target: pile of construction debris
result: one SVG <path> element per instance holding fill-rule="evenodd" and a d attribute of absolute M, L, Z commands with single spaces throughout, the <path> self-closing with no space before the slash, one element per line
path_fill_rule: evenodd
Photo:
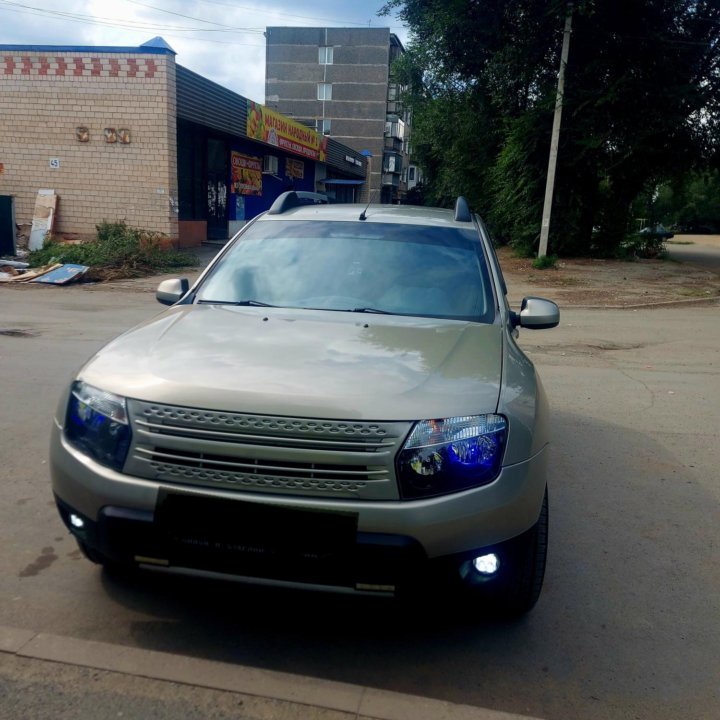
<path fill-rule="evenodd" d="M 58 285 L 64 285 L 79 279 L 89 270 L 88 266 L 72 264 L 55 263 L 41 267 L 31 268 L 27 262 L 0 259 L 0 283 L 26 283 L 31 282 Z"/>

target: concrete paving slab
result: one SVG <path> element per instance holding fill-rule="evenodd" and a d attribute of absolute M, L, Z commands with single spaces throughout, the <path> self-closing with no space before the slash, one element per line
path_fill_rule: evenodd
<path fill-rule="evenodd" d="M 37 634 L 32 631 L 4 626 L 0 626 L 0 652 L 16 653 L 32 639 Z"/>
<path fill-rule="evenodd" d="M 148 679 L 240 694 L 283 706 L 282 717 L 306 720 L 446 720 L 520 720 L 523 716 L 493 711 L 475 707 L 297 675 L 100 642 L 5 627 L 0 627 L 0 650 L 23 659 L 77 666 Z M 274 713 L 256 702 L 255 709 L 258 717 L 277 718 Z M 291 707 L 303 709 L 300 714 L 291 711 Z"/>
<path fill-rule="evenodd" d="M 360 707 L 359 720 L 375 719 L 380 720 L 406 720 L 410 718 L 414 720 L 533 720 L 532 718 L 465 705 L 450 703 L 422 697 L 406 695 L 368 688 L 364 693 Z"/>

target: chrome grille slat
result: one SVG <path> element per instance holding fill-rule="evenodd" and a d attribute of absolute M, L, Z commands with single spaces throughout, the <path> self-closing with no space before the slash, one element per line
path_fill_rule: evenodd
<path fill-rule="evenodd" d="M 268 436 L 231 432 L 215 431 L 192 427 L 184 427 L 175 425 L 152 423 L 142 420 L 137 420 L 137 425 L 147 432 L 161 435 L 199 437 L 235 442 L 248 442 L 254 444 L 278 445 L 279 440 L 278 436 L 266 435 Z M 349 449 L 355 452 L 386 450 L 394 446 L 392 439 L 371 442 L 366 440 L 356 441 L 341 439 L 323 440 L 304 438 L 283 437 L 282 444 L 317 447 L 325 449 Z"/>
<path fill-rule="evenodd" d="M 368 486 L 368 482 L 344 482 L 305 478 L 290 478 L 217 471 L 205 471 L 173 465 L 154 464 L 155 469 L 166 479 L 189 484 L 199 484 L 205 487 L 215 487 L 219 489 L 228 489 L 239 488 L 254 491 L 282 491 L 293 494 L 308 494 L 330 496 L 356 496 Z"/>
<path fill-rule="evenodd" d="M 323 469 L 322 466 L 302 468 L 298 462 L 298 467 L 289 467 L 281 465 L 274 465 L 256 460 L 252 462 L 241 462 L 230 458 L 221 460 L 214 457 L 208 457 L 201 453 L 196 455 L 187 454 L 183 455 L 168 452 L 163 449 L 138 448 L 137 452 L 154 461 L 178 461 L 178 464 L 185 464 L 189 466 L 204 467 L 204 464 L 243 471 L 250 469 L 256 469 L 265 473 L 276 471 L 281 474 L 291 472 L 300 472 L 304 470 L 310 475 L 345 476 L 351 477 L 366 478 L 373 476 L 387 476 L 387 469 L 374 470 L 367 468 L 360 470 L 352 470 L 350 465 L 347 469 Z"/>
<path fill-rule="evenodd" d="M 218 489 L 259 492 L 311 497 L 343 497 L 367 500 L 395 500 L 399 498 L 395 475 L 394 459 L 411 427 L 411 422 L 387 422 L 353 421 L 268 416 L 174 406 L 130 400 L 128 406 L 133 431 L 131 448 L 124 470 L 127 474 L 160 482 Z"/>

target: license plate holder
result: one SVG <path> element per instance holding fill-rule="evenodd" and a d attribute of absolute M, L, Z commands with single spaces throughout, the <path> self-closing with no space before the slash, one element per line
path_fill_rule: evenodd
<path fill-rule="evenodd" d="M 171 564 L 255 576 L 310 582 L 352 585 L 358 522 L 357 513 L 311 509 L 272 503 L 264 503 L 205 496 L 163 488 L 159 491 L 155 515 L 155 521 Z"/>

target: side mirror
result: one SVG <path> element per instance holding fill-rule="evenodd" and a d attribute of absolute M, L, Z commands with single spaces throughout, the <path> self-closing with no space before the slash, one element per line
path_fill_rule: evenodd
<path fill-rule="evenodd" d="M 529 329 L 546 329 L 555 327 L 559 324 L 560 318 L 560 312 L 558 306 L 553 302 L 542 298 L 531 296 L 523 298 L 519 315 L 513 313 L 513 325 Z"/>
<path fill-rule="evenodd" d="M 161 282 L 156 292 L 156 298 L 159 303 L 166 305 L 172 305 L 179 301 L 189 290 L 189 280 L 186 278 L 173 278 Z"/>

